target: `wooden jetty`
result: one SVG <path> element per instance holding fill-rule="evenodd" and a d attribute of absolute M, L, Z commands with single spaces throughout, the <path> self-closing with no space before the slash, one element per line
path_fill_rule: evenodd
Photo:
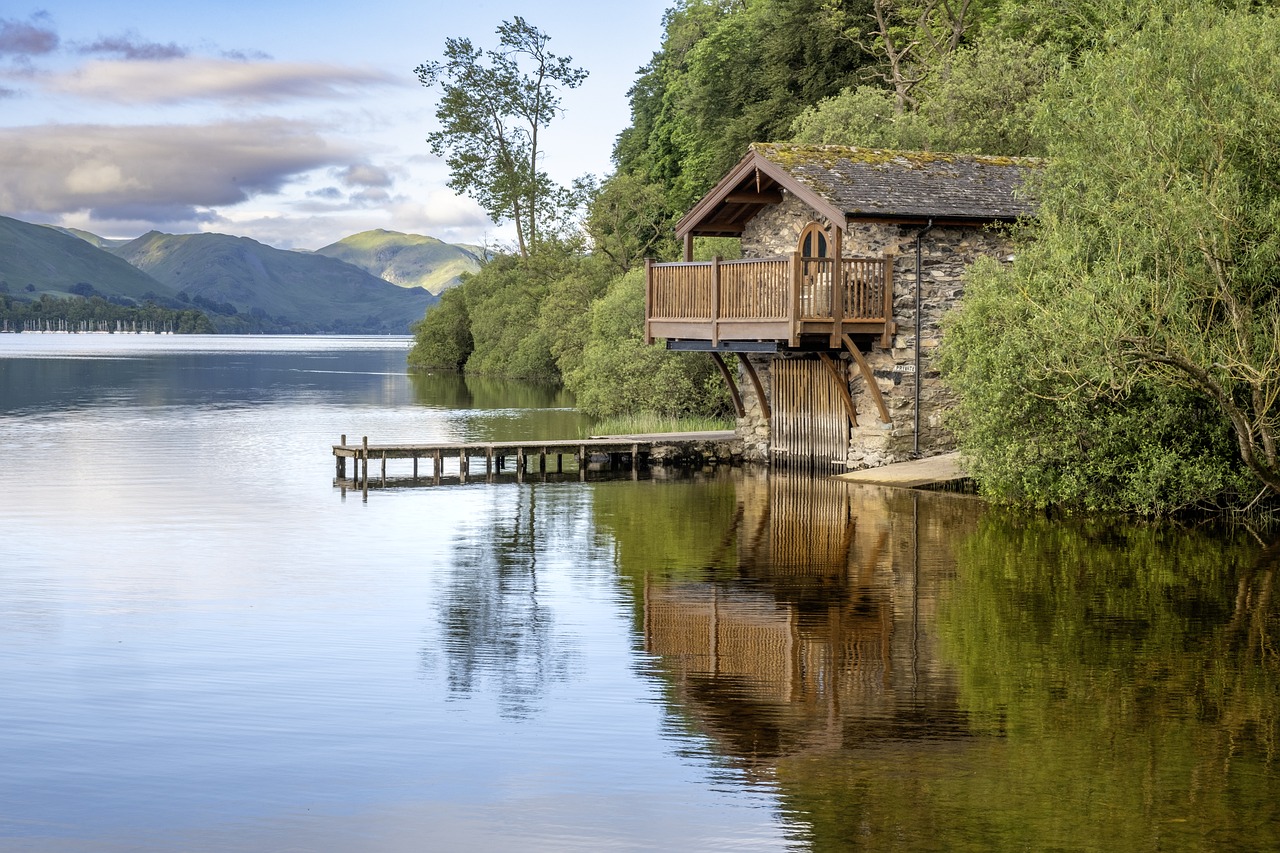
<path fill-rule="evenodd" d="M 370 444 L 366 435 L 357 443 L 348 443 L 346 434 L 332 447 L 337 482 L 358 489 L 370 487 L 370 461 L 378 466 L 377 481 L 382 487 L 388 483 L 388 460 L 412 460 L 411 481 L 418 482 L 425 479 L 437 485 L 445 481 L 465 483 L 474 476 L 492 479 L 496 475 L 511 472 L 519 482 L 526 473 L 565 473 L 566 458 L 570 459 L 582 480 L 593 461 L 614 470 L 626 464 L 634 474 L 650 459 L 714 459 L 727 461 L 740 453 L 735 432 L 727 430 L 680 433 L 505 442 L 457 442 Z M 430 463 L 430 471 L 419 471 L 422 460 Z M 348 477 L 348 460 L 352 461 Z"/>
<path fill-rule="evenodd" d="M 969 476 L 961 466 L 958 451 L 931 457 L 839 474 L 835 478 L 851 482 L 907 488 L 935 487 L 964 480 Z"/>

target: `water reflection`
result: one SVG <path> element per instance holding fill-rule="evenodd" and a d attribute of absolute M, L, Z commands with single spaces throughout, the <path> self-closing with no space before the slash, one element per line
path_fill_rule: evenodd
<path fill-rule="evenodd" d="M 1264 551 L 1246 537 L 1182 529 L 1087 523 L 1073 525 L 989 512 L 975 499 L 859 487 L 776 474 L 680 491 L 642 517 L 664 536 L 643 538 L 629 497 L 597 492 L 596 521 L 617 537 L 620 570 L 636 590 L 638 631 L 675 716 L 751 777 L 770 779 L 804 840 L 815 850 L 1141 849 L 1280 849 L 1277 751 L 1280 745 L 1280 668 L 1276 644 L 1280 616 L 1273 590 L 1280 545 Z"/>
<path fill-rule="evenodd" d="M 1279 547 L 1263 549 L 1244 535 L 1098 523 L 1066 524 L 992 516 L 957 551 L 958 576 L 939 621 L 946 651 L 962 679 L 962 695 L 978 729 L 1007 731 L 997 768 L 975 774 L 973 788 L 1007 800 L 1022 816 L 1005 827 L 1010 836 L 1024 841 L 1049 834 L 1065 845 L 1103 849 L 1177 849 L 1259 850 L 1280 848 L 1280 808 L 1277 804 L 1277 747 L 1280 743 L 1280 666 L 1276 643 L 1280 614 L 1272 591 Z M 1054 825 L 1064 811 L 1079 816 L 1069 828 Z"/>
<path fill-rule="evenodd" d="M 453 698 L 469 696 L 485 680 L 493 682 L 502 716 L 521 719 L 538 709 L 543 697 L 572 670 L 574 642 L 556 625 L 554 608 L 546 603 L 539 585 L 540 563 L 546 552 L 543 539 L 555 525 L 555 518 L 543 518 L 537 489 L 512 486 L 509 505 L 493 508 L 493 526 L 479 535 L 470 530 L 454 539 L 455 559 L 445 580 L 439 615 L 447 688 Z"/>
<path fill-rule="evenodd" d="M 515 383 L 494 378 L 454 372 L 415 372 L 409 372 L 409 382 L 416 400 L 421 404 L 456 409 L 572 408 L 573 404 L 572 396 L 559 387 Z"/>
<path fill-rule="evenodd" d="M 944 677 L 929 622 L 933 615 L 939 572 L 920 565 L 920 531 L 928 538 L 972 519 L 979 507 L 971 501 L 929 504 L 935 511 L 919 524 L 918 499 L 908 494 L 854 490 L 841 482 L 775 473 L 770 477 L 745 477 L 738 491 L 739 502 L 725 528 L 735 547 L 734 570 L 693 579 L 646 574 L 643 579 L 645 651 L 658 656 L 680 704 L 727 752 L 753 770 L 770 769 L 783 757 L 891 739 L 956 736 L 967 732 L 952 680 Z M 947 519 L 934 517 L 945 506 Z"/>

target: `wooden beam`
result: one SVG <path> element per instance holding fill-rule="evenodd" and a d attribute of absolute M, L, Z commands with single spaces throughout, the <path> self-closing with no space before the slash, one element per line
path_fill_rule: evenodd
<path fill-rule="evenodd" d="M 694 252 L 693 245 L 693 235 L 691 232 L 685 234 L 683 240 L 683 245 L 684 263 L 690 263 L 693 261 Z"/>
<path fill-rule="evenodd" d="M 722 356 L 717 352 L 712 352 L 711 355 L 727 384 L 734 404 L 736 414 L 738 418 L 744 417 L 746 413 L 741 397 L 740 393 L 730 371 L 727 366 Z"/>
<path fill-rule="evenodd" d="M 844 344 L 857 364 L 879 413 L 881 422 L 890 425 L 892 421 L 882 395 L 869 364 L 849 335 L 841 335 Z"/>
<path fill-rule="evenodd" d="M 652 258 L 646 258 L 644 264 L 646 285 L 645 290 L 645 315 L 644 338 L 646 345 L 652 345 L 654 341 L 651 327 L 652 321 L 653 290 L 654 285 L 653 262 Z"/>
<path fill-rule="evenodd" d="M 757 372 L 747 356 L 739 356 L 739 362 L 748 376 L 752 384 L 761 408 L 762 413 L 767 422 L 771 422 L 771 409 Z"/>
<path fill-rule="evenodd" d="M 832 359 L 827 353 L 819 353 L 820 358 L 835 382 L 842 402 L 853 426 L 857 425 L 856 409 L 849 391 L 847 381 L 841 376 Z"/>
<path fill-rule="evenodd" d="M 802 273 L 801 264 L 801 257 L 799 251 L 794 251 L 790 257 L 789 296 L 790 315 L 789 320 L 789 345 L 794 348 L 799 346 L 799 328 L 801 277 Z"/>
<path fill-rule="evenodd" d="M 702 224 L 691 230 L 688 234 L 698 236 L 725 236 L 723 235 L 736 236 L 741 235 L 744 229 L 742 225 L 736 225 L 728 224 L 724 225 Z"/>
<path fill-rule="evenodd" d="M 735 204 L 780 204 L 783 200 L 783 193 L 779 190 L 767 190 L 759 192 L 734 192 L 729 194 L 722 200 L 726 203 Z"/>
<path fill-rule="evenodd" d="M 831 305 L 832 329 L 828 345 L 833 349 L 838 349 L 840 344 L 840 336 L 843 330 L 843 320 L 845 312 L 845 285 L 842 236 L 843 231 L 836 222 L 833 228 L 832 242 L 833 266 L 831 273 Z"/>
<path fill-rule="evenodd" d="M 711 275 L 711 316 L 710 321 L 712 345 L 716 347 L 719 343 L 719 336 L 718 323 L 720 316 L 720 265 L 722 260 L 721 256 L 717 255 L 712 258 Z"/>
<path fill-rule="evenodd" d="M 893 319 L 894 292 L 894 267 L 896 258 L 893 252 L 885 253 L 884 278 L 883 288 L 884 292 L 884 326 L 881 337 L 881 345 L 883 349 L 888 350 L 892 348 L 892 337 L 897 329 Z"/>

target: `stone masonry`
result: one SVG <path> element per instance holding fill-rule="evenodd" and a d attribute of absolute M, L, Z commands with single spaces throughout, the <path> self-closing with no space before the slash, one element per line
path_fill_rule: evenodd
<path fill-rule="evenodd" d="M 941 226 L 926 230 L 923 226 L 854 221 L 842 243 L 845 257 L 894 257 L 894 318 L 898 328 L 887 351 L 877 340 L 865 354 L 886 403 L 893 423 L 883 425 L 871 395 L 865 391 L 861 372 L 850 363 L 850 391 L 856 406 L 858 424 L 852 428 L 847 462 L 850 469 L 867 468 L 953 450 L 953 438 L 943 425 L 943 415 L 953 402 L 932 362 L 941 341 L 941 317 L 963 297 L 965 268 L 981 256 L 1008 259 L 1012 248 L 1006 235 L 992 227 Z M 816 219 L 831 232 L 831 223 L 815 215 L 813 210 L 788 193 L 782 204 L 771 205 L 751 220 L 742 236 L 743 256 L 752 259 L 793 253 L 803 227 Z M 741 376 L 746 415 L 738 423 L 746 458 L 764 461 L 769 454 L 769 427 L 749 381 Z M 914 449 L 915 352 L 916 238 L 921 238 L 920 430 L 918 454 Z M 771 356 L 750 356 L 767 394 Z M 847 352 L 840 357 L 852 361 Z"/>

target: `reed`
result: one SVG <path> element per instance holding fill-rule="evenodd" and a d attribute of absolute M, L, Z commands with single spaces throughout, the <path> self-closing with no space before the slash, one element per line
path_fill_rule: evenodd
<path fill-rule="evenodd" d="M 584 430 L 582 436 L 591 435 L 605 436 L 616 435 L 640 435 L 721 430 L 734 430 L 735 423 L 729 419 L 700 416 L 665 416 L 652 413 L 634 413 L 602 419 Z"/>

